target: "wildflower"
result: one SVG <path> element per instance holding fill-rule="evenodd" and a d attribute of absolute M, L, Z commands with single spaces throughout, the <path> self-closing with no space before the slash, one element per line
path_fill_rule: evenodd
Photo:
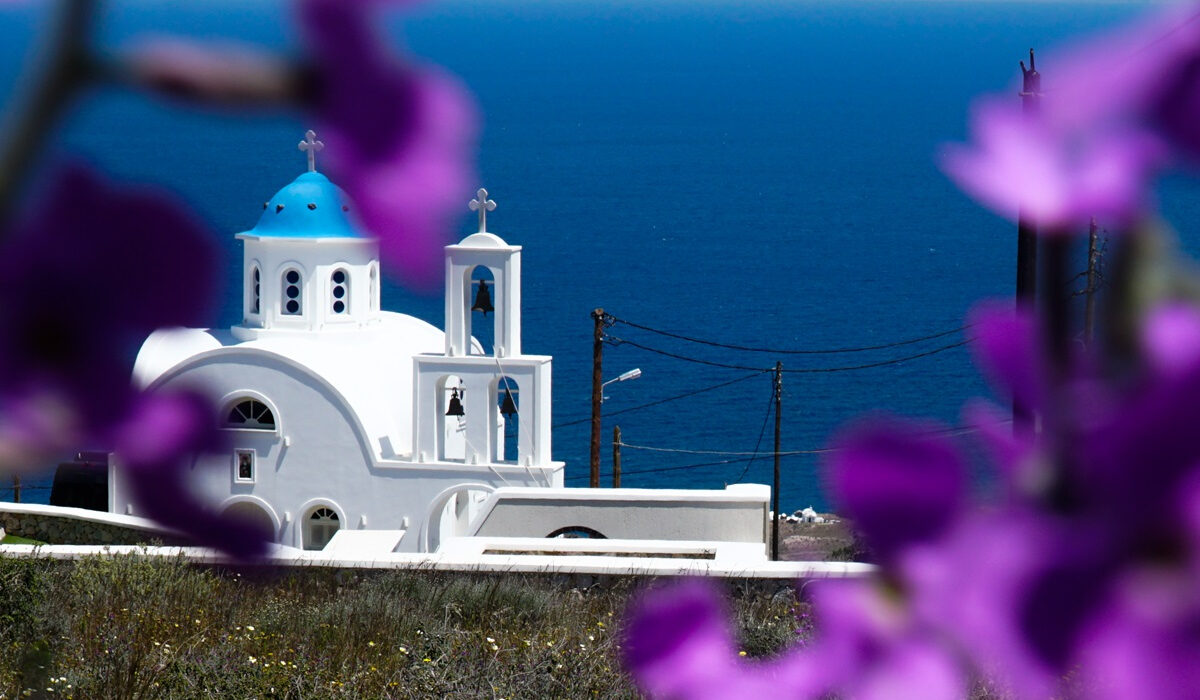
<path fill-rule="evenodd" d="M 386 50 L 376 33 L 369 3 L 347 3 L 340 0 L 302 0 L 298 14 L 313 60 L 312 104 L 324 142 L 330 171 L 356 204 L 359 217 L 367 229 L 380 236 L 382 259 L 415 286 L 430 286 L 441 279 L 441 251 L 454 218 L 461 212 L 463 191 L 470 191 L 472 178 L 469 165 L 476 118 L 465 90 L 449 77 L 433 69 L 400 62 Z"/>
<path fill-rule="evenodd" d="M 1068 231 L 1087 223 L 1090 216 L 1122 227 L 1142 215 L 1146 207 L 1146 183 L 1151 173 L 1165 160 L 1165 150 L 1158 138 L 1147 132 L 1131 129 L 1100 129 L 1061 133 L 1038 118 L 1025 114 L 1017 104 L 990 99 L 977 103 L 972 118 L 972 146 L 946 145 L 941 158 L 941 167 L 966 193 L 1003 216 L 1016 220 L 1019 211 L 1029 216 L 1034 222 L 1048 232 Z"/>
<path fill-rule="evenodd" d="M 247 661 L 251 664 L 256 664 L 258 660 L 253 656 L 249 656 Z"/>
<path fill-rule="evenodd" d="M 255 631 L 255 627 L 252 625 L 248 625 L 247 624 L 246 629 L 251 632 Z"/>
<path fill-rule="evenodd" d="M 107 444 L 130 416 L 141 397 L 131 384 L 132 359 L 141 340 L 162 325 L 194 325 L 204 319 L 214 290 L 214 254 L 203 227 L 164 194 L 113 186 L 86 169 L 73 165 L 61 168 L 23 215 L 5 234 L 0 264 L 0 295 L 11 301 L 0 308 L 0 448 L 0 469 L 20 468 L 58 450 L 76 450 L 80 444 Z"/>

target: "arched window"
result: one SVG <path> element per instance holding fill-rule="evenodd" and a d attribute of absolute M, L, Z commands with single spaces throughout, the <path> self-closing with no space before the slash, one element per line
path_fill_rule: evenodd
<path fill-rule="evenodd" d="M 303 543 L 306 550 L 321 550 L 326 546 L 340 527 L 340 523 L 337 513 L 328 507 L 316 507 L 306 519 L 304 523 Z"/>
<path fill-rule="evenodd" d="M 282 281 L 282 294 L 281 298 L 283 315 L 302 315 L 302 281 L 301 274 L 296 269 L 290 269 L 283 274 Z"/>
<path fill-rule="evenodd" d="M 233 406 L 227 415 L 226 426 L 232 428 L 274 431 L 276 427 L 275 419 L 269 408 L 262 402 L 252 399 L 244 399 Z"/>
<path fill-rule="evenodd" d="M 350 284 L 349 273 L 343 269 L 338 269 L 331 275 L 331 303 L 332 311 L 335 315 L 348 313 L 349 308 L 350 298 L 349 294 Z"/>
<path fill-rule="evenodd" d="M 252 272 L 250 281 L 251 287 L 251 313 L 256 314 L 260 314 L 261 302 L 261 289 L 260 285 L 261 279 L 260 271 L 257 265 L 252 267 Z"/>

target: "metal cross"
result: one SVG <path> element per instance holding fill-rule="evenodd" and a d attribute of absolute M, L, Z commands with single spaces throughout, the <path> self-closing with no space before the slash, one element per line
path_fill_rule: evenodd
<path fill-rule="evenodd" d="M 308 130 L 305 135 L 305 140 L 298 143 L 298 149 L 307 153 L 308 167 L 308 172 L 315 172 L 315 157 L 316 153 L 324 148 L 324 143 L 316 139 L 316 133 L 312 130 Z"/>
<path fill-rule="evenodd" d="M 478 211 L 479 219 L 479 232 L 486 232 L 486 212 L 495 210 L 497 206 L 495 202 L 487 198 L 488 196 L 486 189 L 480 188 L 476 194 L 476 199 L 471 200 L 468 205 L 471 211 Z"/>

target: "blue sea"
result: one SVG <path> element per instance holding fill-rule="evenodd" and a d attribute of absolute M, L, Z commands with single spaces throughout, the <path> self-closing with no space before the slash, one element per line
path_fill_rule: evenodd
<path fill-rule="evenodd" d="M 758 348 L 819 350 L 883 345 L 957 329 L 974 302 L 1013 294 L 1015 227 L 969 202 L 937 171 L 934 158 L 941 144 L 965 138 L 968 103 L 983 91 L 1016 91 L 1019 59 L 1076 35 L 1117 25 L 1144 9 L 1142 3 L 883 2 L 493 0 L 420 4 L 387 27 L 411 54 L 449 68 L 473 90 L 485 119 L 479 154 L 480 183 L 500 206 L 489 217 L 490 230 L 523 247 L 524 349 L 554 356 L 554 455 L 567 463 L 568 485 L 587 485 L 593 308 L 640 325 L 725 344 Z M 876 409 L 955 423 L 966 398 L 989 393 L 962 347 L 871 369 L 802 373 L 884 362 L 941 348 L 962 339 L 960 334 L 875 351 L 809 355 L 748 352 L 693 343 L 617 323 L 604 353 L 605 379 L 639 367 L 643 377 L 607 388 L 602 481 L 609 479 L 612 427 L 622 428 L 624 486 L 717 488 L 739 481 L 770 483 L 772 476 L 771 374 L 752 373 L 783 361 L 782 451 L 819 451 L 839 424 Z M 226 254 L 228 299 L 214 325 L 239 321 L 241 249 L 232 234 L 254 225 L 263 201 L 305 167 L 295 145 L 309 125 L 296 113 L 237 114 L 193 109 L 118 91 L 89 94 L 61 131 L 61 151 L 81 154 L 121 178 L 159 183 L 178 192 L 210 223 Z M 283 48 L 296 46 L 286 3 L 221 0 L 192 3 L 113 0 L 105 5 L 99 41 L 110 48 L 147 33 L 238 39 Z M 0 94 L 10 95 L 47 14 L 42 2 L 0 6 Z M 830 507 L 819 481 L 819 454 L 801 454 L 782 458 L 782 508 Z M 1190 250 L 1200 248 L 1200 191 L 1183 179 L 1166 183 L 1162 206 Z M 442 325 L 442 301 L 393 284 L 384 288 L 384 306 Z M 461 234 L 474 230 L 465 192 Z M 746 369 L 733 369 L 683 360 L 662 353 Z M 684 395 L 746 376 L 730 386 Z"/>

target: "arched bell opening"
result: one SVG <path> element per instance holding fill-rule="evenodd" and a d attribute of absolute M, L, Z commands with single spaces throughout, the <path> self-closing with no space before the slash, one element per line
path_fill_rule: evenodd
<path fill-rule="evenodd" d="M 437 433 L 437 460 L 442 461 L 454 461 L 465 462 L 466 452 L 466 412 L 464 407 L 465 389 L 461 378 L 456 375 L 443 375 L 435 384 L 435 396 L 431 398 L 435 403 L 438 426 Z"/>
<path fill-rule="evenodd" d="M 488 266 L 478 265 L 469 270 L 465 283 L 465 303 L 469 304 L 466 315 L 467 354 L 480 354 L 469 340 L 472 336 L 479 341 L 483 350 L 482 354 L 494 354 L 495 342 L 497 331 L 498 315 L 496 311 L 499 301 L 495 275 Z"/>
<path fill-rule="evenodd" d="M 519 450 L 521 425 L 519 420 L 520 392 L 517 379 L 506 375 L 500 375 L 490 385 L 491 400 L 489 403 L 492 414 L 490 423 L 496 431 L 493 447 L 492 460 L 496 462 L 518 463 L 520 456 Z"/>

